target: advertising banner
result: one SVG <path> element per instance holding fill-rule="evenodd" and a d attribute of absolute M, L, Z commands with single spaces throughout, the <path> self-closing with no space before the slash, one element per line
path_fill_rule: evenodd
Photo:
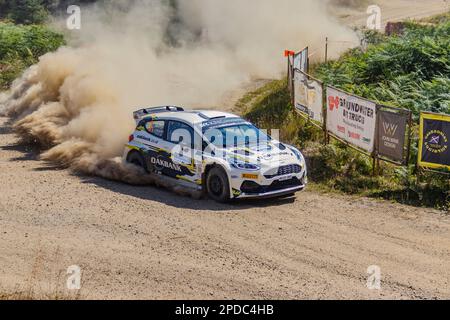
<path fill-rule="evenodd" d="M 307 46 L 306 48 L 299 52 L 294 55 L 294 69 L 298 69 L 306 73 L 308 72 L 308 65 L 309 49 Z"/>
<path fill-rule="evenodd" d="M 294 104 L 296 109 L 301 112 L 307 115 L 309 118 L 322 124 L 324 120 L 323 115 L 323 87 L 322 83 L 316 80 L 312 79 L 306 74 L 301 71 L 296 69 L 294 79 Z"/>
<path fill-rule="evenodd" d="M 374 150 L 375 142 L 376 120 L 376 103 L 344 92 L 331 87 L 327 87 L 327 130 L 331 133 L 355 146 L 365 150 L 371 154 Z"/>
<path fill-rule="evenodd" d="M 419 165 L 426 168 L 439 169 L 446 168 L 450 170 L 450 115 L 442 115 L 422 113 L 420 123 L 419 157 Z"/>
<path fill-rule="evenodd" d="M 378 118 L 377 125 L 377 147 L 378 155 L 385 157 L 397 162 L 404 163 L 405 159 L 405 154 L 406 132 L 410 116 L 410 111 L 405 110 L 399 113 L 382 109 L 382 106 L 379 106 L 377 114 Z"/>

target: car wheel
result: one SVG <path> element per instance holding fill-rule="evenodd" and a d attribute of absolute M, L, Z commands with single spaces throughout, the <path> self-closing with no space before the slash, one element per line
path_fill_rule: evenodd
<path fill-rule="evenodd" d="M 230 190 L 228 178 L 224 170 L 218 167 L 214 167 L 208 173 L 206 182 L 207 190 L 209 197 L 216 201 L 224 203 L 230 201 Z"/>
<path fill-rule="evenodd" d="M 146 172 L 148 172 L 147 166 L 144 157 L 139 152 L 135 151 L 134 151 L 130 153 L 127 158 L 127 162 L 136 166 L 142 169 Z"/>

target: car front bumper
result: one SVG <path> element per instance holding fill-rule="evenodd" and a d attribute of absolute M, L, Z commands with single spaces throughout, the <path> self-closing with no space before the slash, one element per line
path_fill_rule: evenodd
<path fill-rule="evenodd" d="M 295 193 L 304 190 L 307 184 L 307 174 L 305 169 L 302 173 L 270 179 L 261 178 L 259 179 L 236 179 L 231 181 L 232 191 L 232 197 L 236 199 L 251 198 L 267 198 L 278 197 Z"/>
<path fill-rule="evenodd" d="M 273 191 L 265 192 L 267 193 L 249 194 L 243 193 L 239 196 L 236 198 L 241 199 L 266 199 L 270 198 L 281 197 L 285 195 L 289 195 L 298 192 L 303 191 L 306 187 L 306 185 L 302 185 L 298 186 L 285 189 Z"/>

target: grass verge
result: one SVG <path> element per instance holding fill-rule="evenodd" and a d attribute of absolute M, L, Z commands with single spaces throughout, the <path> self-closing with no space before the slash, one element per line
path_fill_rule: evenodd
<path fill-rule="evenodd" d="M 281 140 L 298 146 L 304 153 L 308 163 L 309 176 L 315 189 L 327 192 L 331 191 L 391 200 L 410 205 L 431 207 L 447 211 L 450 207 L 450 180 L 445 176 L 438 174 L 426 173 L 419 176 L 414 164 L 407 167 L 397 167 L 387 163 L 380 163 L 380 171 L 378 176 L 372 176 L 373 168 L 372 159 L 356 151 L 337 141 L 333 141 L 326 146 L 323 142 L 323 132 L 309 123 L 296 113 L 290 101 L 286 80 L 276 80 L 242 98 L 238 104 L 242 111 L 244 117 L 258 126 L 267 129 L 280 129 Z"/>
<path fill-rule="evenodd" d="M 8 89 L 11 84 L 24 70 L 38 61 L 39 57 L 49 52 L 55 51 L 56 49 L 65 44 L 64 36 L 54 31 L 43 25 L 18 25 L 8 22 L 0 22 L 0 91 Z"/>

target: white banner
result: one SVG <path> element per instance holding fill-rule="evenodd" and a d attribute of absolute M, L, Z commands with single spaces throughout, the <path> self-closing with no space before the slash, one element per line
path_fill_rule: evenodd
<path fill-rule="evenodd" d="M 307 47 L 301 51 L 294 56 L 294 68 L 297 69 L 298 69 L 306 73 L 308 72 L 308 64 L 309 48 Z"/>
<path fill-rule="evenodd" d="M 309 78 L 308 75 L 296 69 L 294 79 L 294 84 L 295 108 L 301 112 L 306 114 L 313 120 L 323 124 L 323 88 L 322 84 L 318 81 Z"/>
<path fill-rule="evenodd" d="M 376 103 L 346 93 L 331 87 L 327 87 L 327 130 L 342 139 L 360 148 L 372 153 L 374 149 L 374 144 L 376 128 Z"/>

